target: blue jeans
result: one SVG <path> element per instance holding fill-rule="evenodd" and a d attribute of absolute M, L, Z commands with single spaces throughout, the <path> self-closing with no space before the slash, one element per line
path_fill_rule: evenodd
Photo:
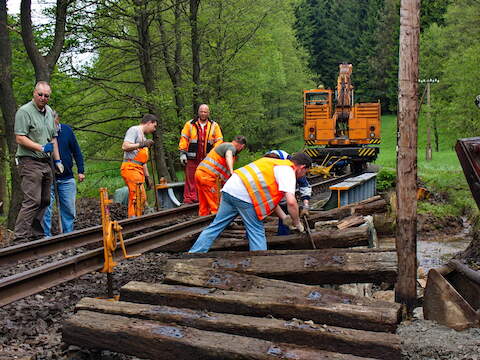
<path fill-rule="evenodd" d="M 57 179 L 57 185 L 60 208 L 60 213 L 63 233 L 67 233 L 73 231 L 75 217 L 76 213 L 75 202 L 77 189 L 76 188 L 76 183 L 74 178 L 68 179 Z M 51 236 L 51 220 L 52 208 L 55 198 L 54 188 L 52 184 L 51 189 L 51 199 L 50 204 L 45 213 L 43 220 L 43 224 L 45 236 Z"/>
<path fill-rule="evenodd" d="M 252 204 L 246 202 L 232 196 L 227 193 L 222 192 L 221 200 L 219 209 L 214 220 L 200 235 L 197 240 L 189 251 L 190 253 L 207 252 L 213 243 L 220 235 L 225 228 L 239 215 L 240 215 L 244 223 L 249 241 L 249 245 L 250 251 L 266 250 L 267 246 L 263 222 L 259 220 Z"/>

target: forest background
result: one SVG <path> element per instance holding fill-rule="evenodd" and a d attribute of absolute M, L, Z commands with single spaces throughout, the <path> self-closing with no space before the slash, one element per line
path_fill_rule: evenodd
<path fill-rule="evenodd" d="M 381 100 L 383 114 L 396 114 L 398 76 L 399 0 L 90 0 L 57 0 L 56 5 L 44 10 L 46 22 L 33 25 L 30 12 L 31 0 L 22 0 L 20 15 L 7 15 L 7 0 L 0 0 L 0 194 L 0 198 L 10 209 L 5 219 L 9 228 L 13 226 L 21 198 L 21 193 L 14 163 L 15 145 L 13 131 L 14 115 L 17 108 L 30 100 L 35 82 L 41 80 L 50 81 L 53 91 L 50 105 L 61 114 L 62 120 L 74 129 L 87 162 L 87 181 L 80 186 L 80 196 L 96 196 L 99 186 L 114 187 L 122 183 L 118 170 L 122 156 L 121 143 L 126 130 L 137 123 L 145 112 L 155 113 L 160 120 L 155 139 L 155 158 L 159 175 L 174 181 L 180 171 L 177 147 L 181 128 L 202 102 L 210 105 L 212 118 L 220 123 L 226 140 L 238 134 L 246 135 L 249 149 L 241 155 L 241 164 L 247 163 L 267 150 L 275 148 L 297 151 L 302 149 L 302 90 L 316 87 L 320 84 L 333 88 L 340 62 L 352 63 L 356 102 Z M 477 135 L 480 127 L 480 112 L 473 106 L 473 99 L 480 91 L 479 43 L 480 21 L 480 0 L 423 0 L 421 4 L 421 79 L 437 78 L 440 83 L 432 85 L 432 106 L 422 110 L 431 114 L 435 151 L 451 149 L 457 138 Z"/>

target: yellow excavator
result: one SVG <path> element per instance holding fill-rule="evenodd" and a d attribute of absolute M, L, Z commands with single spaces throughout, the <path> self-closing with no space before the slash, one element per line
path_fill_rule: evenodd
<path fill-rule="evenodd" d="M 304 91 L 304 132 L 305 152 L 318 164 L 329 166 L 336 161 L 335 166 L 340 167 L 350 166 L 352 172 L 360 172 L 366 167 L 367 163 L 375 160 L 379 152 L 381 116 L 381 107 L 380 102 L 364 103 L 354 103 L 354 88 L 351 81 L 352 65 L 343 63 L 339 65 L 339 73 L 335 90 L 321 88 Z"/>

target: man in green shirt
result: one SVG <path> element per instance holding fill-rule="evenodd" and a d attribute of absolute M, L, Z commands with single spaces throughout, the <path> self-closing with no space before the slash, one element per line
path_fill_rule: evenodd
<path fill-rule="evenodd" d="M 14 235 L 16 239 L 33 239 L 45 236 L 42 224 L 44 213 L 50 202 L 50 189 L 53 179 L 52 170 L 50 164 L 52 152 L 57 172 L 63 173 L 63 165 L 60 159 L 56 138 L 57 134 L 52 109 L 47 105 L 51 94 L 51 88 L 47 82 L 41 81 L 36 84 L 33 94 L 33 100 L 19 108 L 15 116 L 15 122 L 14 131 L 18 145 L 16 155 L 19 173 L 21 177 L 21 186 L 23 194 L 23 200 L 20 212 L 17 216 Z"/>

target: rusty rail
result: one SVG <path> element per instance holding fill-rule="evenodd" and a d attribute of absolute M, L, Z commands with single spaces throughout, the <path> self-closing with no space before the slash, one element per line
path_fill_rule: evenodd
<path fill-rule="evenodd" d="M 36 259 L 59 252 L 79 247 L 102 243 L 102 226 L 96 226 L 68 233 L 11 246 L 0 249 L 0 267 L 15 264 L 21 261 Z M 178 208 L 170 209 L 134 218 L 125 219 L 119 222 L 123 229 L 123 234 L 128 235 L 150 227 L 163 226 L 172 222 L 172 218 L 180 216 L 188 216 L 197 215 L 198 207 L 197 203 L 183 206 Z"/>
<path fill-rule="evenodd" d="M 4 278 L 0 280 L 0 307 L 60 284 L 71 280 L 93 271 L 97 271 L 102 268 L 104 260 L 103 248 L 102 247 L 71 257 L 30 270 Z M 210 223 L 214 215 L 201 217 L 148 233 L 136 236 L 124 242 L 129 252 L 142 253 L 155 249 L 166 251 L 178 251 L 189 247 L 192 237 L 197 235 Z M 117 249 L 115 253 L 115 261 L 123 260 L 121 249 Z"/>

